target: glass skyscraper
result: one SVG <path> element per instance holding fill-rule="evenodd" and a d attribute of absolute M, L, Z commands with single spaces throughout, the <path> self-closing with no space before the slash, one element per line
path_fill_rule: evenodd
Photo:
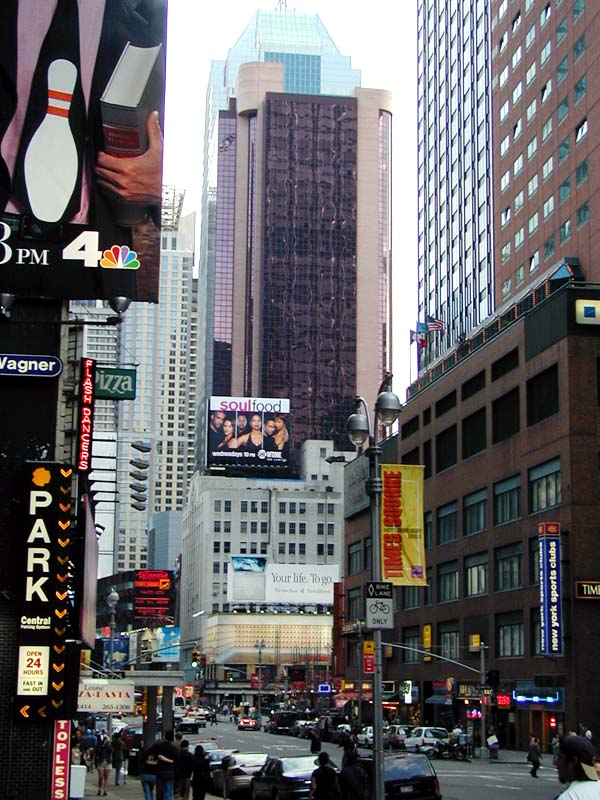
<path fill-rule="evenodd" d="M 419 0 L 418 12 L 418 318 L 425 323 L 426 315 L 443 321 L 444 331 L 428 333 L 426 347 L 421 354 L 421 368 L 434 361 L 489 316 L 494 307 L 494 271 L 493 267 L 491 61 L 490 42 L 491 4 L 485 0 L 470 2 L 463 0 Z"/>

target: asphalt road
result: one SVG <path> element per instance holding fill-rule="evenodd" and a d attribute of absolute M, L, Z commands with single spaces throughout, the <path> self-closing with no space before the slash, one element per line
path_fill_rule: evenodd
<path fill-rule="evenodd" d="M 447 760 L 435 760 L 433 764 L 439 778 L 443 800 L 504 800 L 508 797 L 517 800 L 551 800 L 557 796 L 561 789 L 556 776 L 556 771 L 547 760 L 540 770 L 536 780 L 529 775 L 529 766 L 525 760 L 525 754 L 511 753 L 501 753 L 499 761 L 474 760 L 461 763 Z M 311 750 L 309 740 L 286 736 L 269 734 L 262 731 L 238 731 L 234 724 L 220 721 L 217 725 L 209 725 L 197 735 L 186 735 L 192 749 L 197 742 L 216 737 L 224 748 L 236 749 L 242 752 L 259 752 L 275 756 L 306 754 Z M 322 748 L 328 751 L 334 763 L 341 764 L 341 750 L 336 744 L 324 743 Z"/>

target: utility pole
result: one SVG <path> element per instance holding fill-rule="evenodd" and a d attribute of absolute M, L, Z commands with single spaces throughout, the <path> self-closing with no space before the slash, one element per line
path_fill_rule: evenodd
<path fill-rule="evenodd" d="M 485 684 L 486 680 L 485 659 L 485 652 L 486 646 L 482 640 L 480 643 L 480 677 L 482 697 L 481 714 L 481 737 L 480 758 L 483 759 L 487 736 L 486 729 L 486 705 Z"/>

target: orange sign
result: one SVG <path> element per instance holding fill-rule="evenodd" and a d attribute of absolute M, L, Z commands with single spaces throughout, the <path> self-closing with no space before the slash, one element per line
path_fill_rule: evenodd
<path fill-rule="evenodd" d="M 423 466 L 411 465 L 382 465 L 381 469 L 383 486 L 381 509 L 381 546 L 382 580 L 398 586 L 419 586 L 426 585 L 425 554 L 423 524 Z"/>

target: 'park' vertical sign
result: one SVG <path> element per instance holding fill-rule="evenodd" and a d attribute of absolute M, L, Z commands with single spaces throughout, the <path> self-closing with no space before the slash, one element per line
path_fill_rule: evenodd
<path fill-rule="evenodd" d="M 50 462 L 39 462 L 26 464 L 28 479 L 25 502 L 27 512 L 22 533 L 23 560 L 21 613 L 19 618 L 17 672 L 15 715 L 18 721 L 50 719 L 60 719 L 64 714 L 67 653 L 68 599 L 68 570 L 71 547 L 71 516 L 72 466 Z"/>

